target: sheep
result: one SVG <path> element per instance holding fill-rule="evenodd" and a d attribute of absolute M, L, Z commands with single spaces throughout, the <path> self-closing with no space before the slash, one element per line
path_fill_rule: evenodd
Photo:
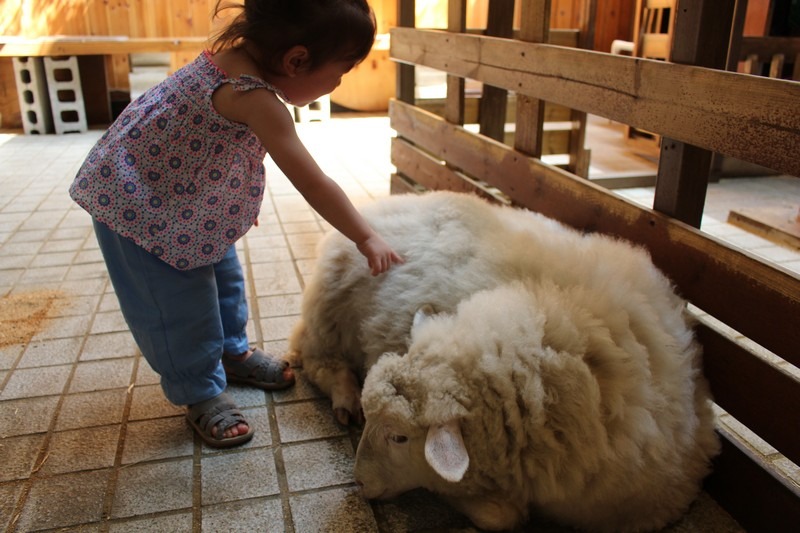
<path fill-rule="evenodd" d="M 636 531 L 659 528 L 680 516 L 695 496 L 718 448 L 709 390 L 700 371 L 700 351 L 686 317 L 684 303 L 642 249 L 606 236 L 581 234 L 537 213 L 496 205 L 466 194 L 440 192 L 386 198 L 363 210 L 365 217 L 407 261 L 379 277 L 370 276 L 354 246 L 334 232 L 321 241 L 315 270 L 304 292 L 301 318 L 290 337 L 290 353 L 301 360 L 306 377 L 331 398 L 337 421 L 365 424 L 356 454 L 355 477 L 365 498 L 390 498 L 419 486 L 439 494 L 480 527 L 489 530 L 511 529 L 526 520 L 531 509 L 565 524 L 600 531 Z"/>
<path fill-rule="evenodd" d="M 405 350 L 414 313 L 425 303 L 434 304 L 439 311 L 452 311 L 461 299 L 477 291 L 523 275 L 535 276 L 555 268 L 558 261 L 581 238 L 554 221 L 534 213 L 492 205 L 472 195 L 445 192 L 437 192 L 419 196 L 404 195 L 385 198 L 363 208 L 362 213 L 369 222 L 407 261 L 376 278 L 371 276 L 355 246 L 338 232 L 331 232 L 319 243 L 315 268 L 304 290 L 300 318 L 289 336 L 288 360 L 303 367 L 304 375 L 330 397 L 337 420 L 343 424 L 363 422 L 360 401 L 360 385 L 367 371 L 384 352 Z M 545 257 L 540 251 L 549 251 L 550 257 Z"/>
<path fill-rule="evenodd" d="M 657 327 L 660 311 L 634 297 L 635 306 L 623 303 L 631 294 L 608 294 L 578 286 L 563 288 L 548 280 L 510 283 L 476 293 L 460 303 L 454 313 L 417 318 L 406 355 L 386 354 L 368 372 L 361 397 L 367 422 L 356 452 L 355 477 L 365 498 L 389 499 L 419 486 L 438 494 L 483 530 L 509 530 L 528 520 L 530 510 L 562 524 L 591 531 L 623 532 L 657 530 L 680 517 L 696 497 L 718 447 L 708 390 L 700 372 L 697 345 L 687 331 L 670 332 Z"/>

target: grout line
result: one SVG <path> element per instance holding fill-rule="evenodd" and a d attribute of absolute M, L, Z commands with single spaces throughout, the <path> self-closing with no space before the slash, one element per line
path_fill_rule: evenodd
<path fill-rule="evenodd" d="M 276 403 L 272 394 L 267 405 L 268 418 L 273 446 L 273 455 L 284 523 L 284 533 L 295 533 L 295 529 L 290 501 L 290 493 L 284 460 L 282 452 L 283 446 L 280 436 L 276 412 Z M 302 277 L 298 269 L 295 256 L 286 234 L 276 202 L 271 190 L 265 183 L 265 195 L 268 192 L 276 220 L 276 224 L 280 227 L 282 236 L 287 248 L 296 275 L 302 289 L 303 285 Z M 252 293 L 254 300 L 254 307 L 258 308 L 257 297 L 252 275 L 250 279 Z M 252 270 L 252 264 L 248 260 L 248 269 Z"/>
<path fill-rule="evenodd" d="M 132 404 L 133 390 L 138 372 L 140 353 L 134 357 L 133 367 L 131 373 L 121 420 L 117 446 L 114 462 L 110 472 L 102 509 L 100 532 L 107 533 L 110 527 L 111 514 L 113 509 L 113 504 L 116 493 L 117 486 L 127 431 L 128 420 Z M 106 290 L 109 287 L 110 281 L 107 277 L 106 282 L 92 317 L 92 323 L 100 310 Z M 87 339 L 91 334 L 91 328 L 92 324 L 90 324 Z M 85 342 L 80 351 L 82 355 Z M 91 235 L 95 235 L 92 230 Z"/>
<path fill-rule="evenodd" d="M 192 431 L 193 444 L 192 465 L 192 529 L 193 533 L 201 533 L 202 527 L 202 441 L 195 431 Z"/>
<path fill-rule="evenodd" d="M 17 503 L 12 512 L 12 519 L 9 524 L 9 532 L 14 532 L 28 499 L 33 484 L 40 478 L 39 473 L 49 456 L 48 450 L 63 406 L 80 360 L 80 356 L 91 333 L 91 328 L 95 318 L 97 310 L 103 298 L 97 300 L 95 311 L 92 315 L 87 329 L 78 352 L 78 356 L 71 366 L 70 372 L 59 396 L 49 425 L 29 475 L 24 481 Z M 18 357 L 14 367 L 16 369 L 26 350 L 24 348 Z M 9 371 L 7 378 L 11 376 L 13 371 Z"/>

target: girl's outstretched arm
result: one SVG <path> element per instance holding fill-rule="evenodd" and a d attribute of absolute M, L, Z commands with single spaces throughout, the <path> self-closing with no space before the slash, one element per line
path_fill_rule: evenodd
<path fill-rule="evenodd" d="M 311 206 L 330 224 L 357 245 L 358 249 L 366 258 L 373 275 L 387 271 L 392 264 L 404 262 L 402 258 L 372 229 L 356 209 L 339 185 L 324 173 L 307 150 L 297 135 L 294 122 L 283 103 L 273 94 L 267 91 L 257 90 L 241 94 L 239 105 L 248 110 L 244 120 L 258 136 L 275 162 Z"/>

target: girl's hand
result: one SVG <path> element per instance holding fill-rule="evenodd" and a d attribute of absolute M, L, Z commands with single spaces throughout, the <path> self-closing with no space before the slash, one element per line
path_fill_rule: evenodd
<path fill-rule="evenodd" d="M 388 270 L 392 264 L 401 264 L 405 262 L 379 235 L 374 234 L 365 240 L 357 244 L 357 248 L 361 254 L 366 257 L 373 276 L 376 276 Z"/>

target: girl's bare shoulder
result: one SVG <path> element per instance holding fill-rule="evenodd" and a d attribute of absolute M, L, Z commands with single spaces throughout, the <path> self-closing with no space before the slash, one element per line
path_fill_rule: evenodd
<path fill-rule="evenodd" d="M 215 92 L 212 98 L 213 105 L 220 114 L 232 121 L 247 123 L 253 112 L 268 112 L 272 109 L 282 112 L 282 105 L 278 105 L 277 97 L 270 91 L 265 90 L 235 91 L 231 85 L 226 83 L 220 86 Z M 236 79 L 244 75 L 264 79 L 255 63 L 244 50 L 236 49 L 228 49 L 215 54 L 210 58 L 217 66 L 225 72 L 228 78 Z"/>

